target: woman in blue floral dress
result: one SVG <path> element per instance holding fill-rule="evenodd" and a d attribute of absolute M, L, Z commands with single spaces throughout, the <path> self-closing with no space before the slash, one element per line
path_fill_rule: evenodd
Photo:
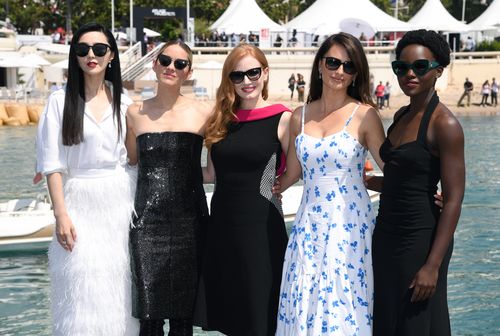
<path fill-rule="evenodd" d="M 356 38 L 349 34 L 341 33 L 330 36 L 322 45 L 315 56 L 310 82 L 311 86 L 307 104 L 296 109 L 291 120 L 289 153 L 296 152 L 297 156 L 289 155 L 286 172 L 279 180 L 283 191 L 302 176 L 304 182 L 303 196 L 291 233 L 285 257 L 280 295 L 277 335 L 372 335 L 373 287 L 373 277 L 371 255 L 371 237 L 375 221 L 375 214 L 363 181 L 363 171 L 368 149 L 380 167 L 382 163 L 377 152 L 384 139 L 383 127 L 370 95 L 368 65 L 362 46 Z"/>

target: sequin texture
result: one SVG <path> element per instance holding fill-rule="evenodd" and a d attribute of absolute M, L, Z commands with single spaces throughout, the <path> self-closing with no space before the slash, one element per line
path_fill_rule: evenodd
<path fill-rule="evenodd" d="M 138 318 L 151 319 L 192 318 L 200 270 L 200 244 L 203 227 L 208 215 L 205 194 L 203 189 L 200 159 L 203 139 L 200 135 L 183 132 L 144 133 L 137 137 L 139 167 L 135 206 L 136 213 L 130 235 L 130 251 L 131 255 L 133 315 Z"/>

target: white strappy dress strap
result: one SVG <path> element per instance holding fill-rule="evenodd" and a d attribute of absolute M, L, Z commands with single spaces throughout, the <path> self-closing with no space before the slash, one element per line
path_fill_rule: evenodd
<path fill-rule="evenodd" d="M 346 129 L 351 121 L 355 114 L 359 108 L 361 104 L 358 102 L 356 106 L 353 110 L 353 111 L 350 116 L 347 120 L 344 126 L 343 130 L 347 130 Z"/>
<path fill-rule="evenodd" d="M 306 105 L 305 103 L 302 107 L 301 116 L 301 133 L 305 132 L 304 131 L 304 123 L 305 117 Z"/>

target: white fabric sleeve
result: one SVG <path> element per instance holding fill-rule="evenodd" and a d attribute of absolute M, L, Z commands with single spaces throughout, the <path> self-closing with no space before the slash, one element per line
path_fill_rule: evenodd
<path fill-rule="evenodd" d="M 58 91 L 49 97 L 47 104 L 43 113 L 45 117 L 39 125 L 37 144 L 37 169 L 40 168 L 40 171 L 45 175 L 56 172 L 67 172 L 67 147 L 63 146 L 62 141 L 62 118 L 64 103 L 64 95 L 61 95 Z"/>

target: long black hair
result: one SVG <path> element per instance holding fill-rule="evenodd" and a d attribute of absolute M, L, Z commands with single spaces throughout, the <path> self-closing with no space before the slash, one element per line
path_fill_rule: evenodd
<path fill-rule="evenodd" d="M 347 94 L 353 98 L 363 103 L 375 107 L 369 89 L 369 68 L 367 59 L 362 46 L 358 39 L 350 34 L 341 32 L 330 36 L 322 43 L 316 54 L 311 72 L 310 88 L 309 95 L 307 99 L 307 103 L 320 99 L 322 95 L 323 83 L 319 75 L 319 66 L 322 59 L 333 45 L 339 45 L 345 49 L 350 59 L 354 64 L 356 72 L 355 82 L 351 83 L 347 90 Z"/>
<path fill-rule="evenodd" d="M 70 45 L 68 73 L 63 114 L 62 139 L 63 144 L 67 146 L 76 145 L 84 141 L 83 132 L 83 121 L 85 105 L 85 92 L 83 72 L 78 63 L 75 47 L 83 34 L 90 32 L 102 32 L 106 37 L 114 55 L 109 67 L 106 67 L 105 74 L 105 80 L 112 82 L 113 92 L 113 97 L 112 101 L 113 111 L 113 115 L 116 121 L 118 130 L 118 138 L 119 140 L 122 132 L 121 121 L 121 105 L 122 83 L 118 47 L 115 39 L 110 31 L 99 24 L 95 23 L 87 23 L 79 28 L 74 35 Z"/>

